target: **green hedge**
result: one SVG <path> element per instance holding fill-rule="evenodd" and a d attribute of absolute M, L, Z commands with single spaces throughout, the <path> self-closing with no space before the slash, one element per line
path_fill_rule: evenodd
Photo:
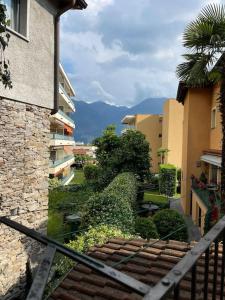
<path fill-rule="evenodd" d="M 103 190 L 103 192 L 96 194 L 90 198 L 86 204 L 86 211 L 82 219 L 82 226 L 86 227 L 89 226 L 95 226 L 101 224 L 105 224 L 115 226 L 125 232 L 134 232 L 134 214 L 136 202 L 137 194 L 137 182 L 135 176 L 131 173 L 123 173 L 115 177 L 108 187 Z"/>
<path fill-rule="evenodd" d="M 147 217 L 149 218 L 137 217 L 135 221 L 135 233 L 141 236 L 142 238 L 147 239 L 154 238 L 158 239 L 159 237 L 159 233 L 158 235 L 157 229 L 152 219 L 153 218 Z"/>
<path fill-rule="evenodd" d="M 84 233 L 80 235 L 74 240 L 70 241 L 69 243 L 64 246 L 66 246 L 78 252 L 83 253 L 87 252 L 90 248 L 96 245 L 102 245 L 112 238 L 119 237 L 128 239 L 132 238 L 132 236 L 128 234 L 123 233 L 122 231 L 115 227 L 104 225 L 100 225 L 96 227 L 91 227 Z M 66 257 L 59 256 L 57 257 L 56 268 L 56 276 L 58 277 L 62 276 L 72 268 L 74 264 L 74 261 Z"/>
<path fill-rule="evenodd" d="M 169 234 L 170 234 L 175 231 L 179 228 L 183 226 L 183 228 L 175 233 L 167 239 L 173 240 L 186 241 L 187 241 L 188 237 L 187 226 L 184 219 L 177 211 L 170 209 L 165 209 L 156 213 L 153 217 L 153 221 L 155 224 L 158 232 L 160 236 L 160 238 L 163 238 Z"/>
<path fill-rule="evenodd" d="M 146 203 L 150 203 L 151 201 L 151 203 L 156 205 L 159 206 L 160 209 L 164 209 L 169 208 L 169 201 L 167 197 L 167 196 L 155 194 L 153 194 L 150 192 L 145 192 L 144 197 L 144 202 Z"/>
<path fill-rule="evenodd" d="M 159 190 L 161 194 L 163 194 L 167 195 L 171 197 L 175 195 L 176 191 L 176 185 L 177 177 L 176 168 L 174 165 L 166 164 L 162 164 L 160 165 L 159 182 Z"/>

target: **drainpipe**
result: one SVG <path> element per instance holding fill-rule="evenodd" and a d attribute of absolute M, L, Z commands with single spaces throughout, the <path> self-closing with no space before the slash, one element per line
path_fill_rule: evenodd
<path fill-rule="evenodd" d="M 55 36 L 54 41 L 55 45 L 54 64 L 54 108 L 52 112 L 52 114 L 54 114 L 58 111 L 59 101 L 59 71 L 60 51 L 60 18 L 62 14 L 75 7 L 76 1 L 78 0 L 72 0 L 70 3 L 57 13 L 56 17 L 55 18 L 55 25 L 54 23 Z"/>

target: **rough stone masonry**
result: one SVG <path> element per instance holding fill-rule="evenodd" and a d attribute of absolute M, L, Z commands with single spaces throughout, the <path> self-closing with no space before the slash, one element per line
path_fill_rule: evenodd
<path fill-rule="evenodd" d="M 34 228 L 43 232 L 47 229 L 48 189 L 49 140 L 50 124 L 49 120 L 50 110 L 32 105 L 17 102 L 4 99 L 0 99 L 0 216 L 12 216 L 11 218 L 31 228 Z M 24 289 L 26 282 L 26 266 L 29 261 L 33 266 L 40 250 L 36 243 L 4 225 L 0 225 L 0 299 L 24 299 L 21 293 Z"/>

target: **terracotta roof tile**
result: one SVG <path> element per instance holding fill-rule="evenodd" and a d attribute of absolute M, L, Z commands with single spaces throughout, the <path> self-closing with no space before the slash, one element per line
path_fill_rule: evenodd
<path fill-rule="evenodd" d="M 116 269 L 150 286 L 157 284 L 182 258 L 188 250 L 192 248 L 195 243 L 188 244 L 176 241 L 159 241 L 155 244 L 144 249 L 142 245 L 146 244 L 146 240 L 140 239 L 128 240 L 118 238 L 114 239 L 110 239 L 109 242 L 101 246 L 92 247 L 87 254 L 108 265 L 112 265 L 119 262 L 130 255 L 137 254 L 128 261 L 125 261 L 117 266 Z M 88 299 L 103 300 L 111 299 L 118 300 L 139 300 L 144 298 L 131 289 L 83 265 L 78 263 L 60 284 L 52 294 L 49 300 L 90 300 Z M 202 291 L 205 270 L 204 267 L 205 260 L 204 255 L 198 260 L 197 269 L 196 287 L 199 299 L 203 300 Z M 180 284 L 181 290 L 179 300 L 191 300 L 191 272 L 185 275 Z M 209 291 L 212 292 L 213 284 L 212 286 L 214 270 L 213 263 L 214 253 L 213 248 L 210 252 L 209 273 Z M 218 279 L 221 273 L 221 254 L 219 254 L 218 261 Z M 156 240 L 152 240 L 148 243 L 155 243 Z M 219 296 L 219 287 L 217 292 Z M 219 253 L 222 253 L 220 248 Z"/>

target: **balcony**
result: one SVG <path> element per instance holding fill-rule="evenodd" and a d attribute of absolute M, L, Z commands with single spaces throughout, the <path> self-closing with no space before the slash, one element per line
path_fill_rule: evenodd
<path fill-rule="evenodd" d="M 61 110 L 58 110 L 58 112 L 50 117 L 64 123 L 65 124 L 71 127 L 71 128 L 75 128 L 75 125 L 73 119 L 71 118 L 65 113 Z"/>
<path fill-rule="evenodd" d="M 74 137 L 72 136 L 65 135 L 56 133 L 51 133 L 50 136 L 50 146 L 65 146 L 63 145 L 74 146 L 75 144 Z"/>
<path fill-rule="evenodd" d="M 49 174 L 55 174 L 59 172 L 65 168 L 69 166 L 74 163 L 74 157 L 73 155 L 70 155 L 66 156 L 62 159 L 58 160 L 50 161 L 49 170 Z"/>
<path fill-rule="evenodd" d="M 107 243 L 99 247 L 95 247 L 86 255 L 75 251 L 45 236 L 38 232 L 5 217 L 0 217 L 0 222 L 13 229 L 48 247 L 39 265 L 28 295 L 27 300 L 42 300 L 51 268 L 56 252 L 60 253 L 76 262 L 74 268 L 65 277 L 59 287 L 55 289 L 48 299 L 65 299 L 69 298 L 74 299 L 81 298 L 86 300 L 85 295 L 92 295 L 87 298 L 94 299 L 95 295 L 99 295 L 103 299 L 106 294 L 110 300 L 109 296 L 114 295 L 120 295 L 120 299 L 136 299 L 153 300 L 172 299 L 176 300 L 181 299 L 189 300 L 206 299 L 224 299 L 225 251 L 225 216 L 197 243 L 188 244 L 183 242 L 173 241 L 152 240 L 148 241 L 140 239 L 112 239 Z M 131 275 L 136 273 L 136 277 Z"/>
<path fill-rule="evenodd" d="M 61 180 L 62 184 L 62 185 L 66 185 L 69 184 L 74 177 L 74 171 L 72 170 L 68 176 L 66 176 Z"/>
<path fill-rule="evenodd" d="M 67 104 L 71 109 L 74 113 L 75 112 L 75 108 L 74 104 L 72 100 L 63 87 L 62 84 L 59 84 L 59 92 L 62 97 Z"/>

